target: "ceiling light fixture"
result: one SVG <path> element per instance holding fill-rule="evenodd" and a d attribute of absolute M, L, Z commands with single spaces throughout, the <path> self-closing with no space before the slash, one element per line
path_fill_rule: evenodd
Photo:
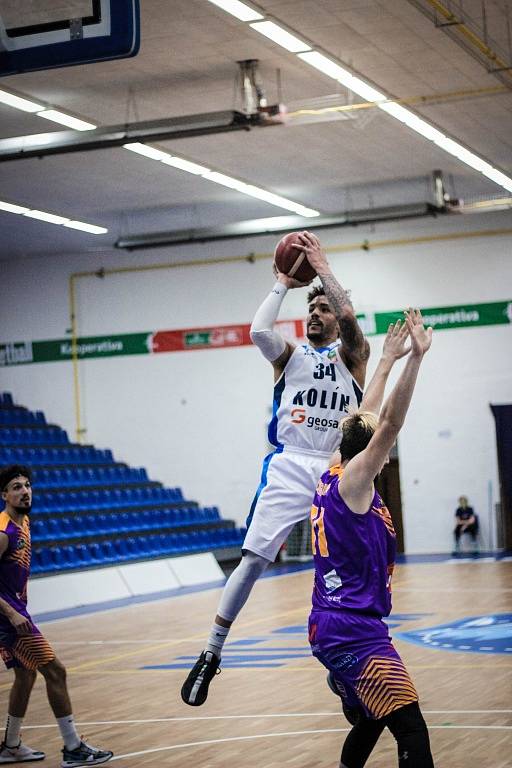
<path fill-rule="evenodd" d="M 64 217 L 42 211 L 38 210 L 28 210 L 24 215 L 30 218 L 33 218 L 41 221 L 58 225 L 62 225 L 70 220 L 66 217 Z"/>
<path fill-rule="evenodd" d="M 320 215 L 319 211 L 307 207 L 264 189 L 190 161 L 167 153 L 154 147 L 137 142 L 122 145 L 127 149 L 148 158 L 153 159 L 200 177 L 206 180 L 229 188 L 305 217 L 315 217 Z"/>
<path fill-rule="evenodd" d="M 292 34 L 282 27 L 272 21 L 260 21 L 262 22 L 251 23 L 249 27 L 259 32 L 274 42 L 283 47 L 290 52 L 295 53 L 311 50 L 311 46 Z"/>
<path fill-rule="evenodd" d="M 30 209 L 26 207 L 21 206 L 0 201 L 0 210 L 3 211 L 15 214 L 20 214 L 18 215 L 26 214 Z"/>
<path fill-rule="evenodd" d="M 237 0 L 208 0 L 213 4 L 224 10 L 242 21 L 253 21 L 259 19 L 264 19 L 263 15 L 246 4 Z"/>
<path fill-rule="evenodd" d="M 43 222 L 81 230 L 93 234 L 104 234 L 108 232 L 107 228 L 102 227 L 69 219 L 69 218 L 36 209 L 31 209 L 27 207 L 0 201 L 0 211 L 21 215 L 38 220 Z"/>
<path fill-rule="evenodd" d="M 86 232 L 93 234 L 104 234 L 108 232 L 108 229 L 100 226 L 90 224 L 83 222 L 73 220 L 69 220 L 62 225 L 65 227 L 70 228 Z"/>
<path fill-rule="evenodd" d="M 75 130 L 84 131 L 95 129 L 97 126 L 88 122 L 54 109 L 44 109 L 41 111 L 37 112 L 37 116 L 60 124 Z"/>
<path fill-rule="evenodd" d="M 24 98 L 19 97 L 13 94 L 3 90 L 0 90 L 0 103 L 4 104 L 29 113 L 36 113 L 44 109 L 44 105 L 42 105 Z"/>

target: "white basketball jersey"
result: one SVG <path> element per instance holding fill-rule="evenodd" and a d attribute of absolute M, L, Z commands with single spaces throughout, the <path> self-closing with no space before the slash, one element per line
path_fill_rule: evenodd
<path fill-rule="evenodd" d="M 340 421 L 359 406 L 363 392 L 341 359 L 338 350 L 340 342 L 338 341 L 325 348 L 315 349 L 308 344 L 296 347 L 274 389 L 273 415 L 268 432 L 269 441 L 279 449 L 284 446 L 301 450 L 331 454 L 339 445 L 341 438 L 339 427 Z"/>

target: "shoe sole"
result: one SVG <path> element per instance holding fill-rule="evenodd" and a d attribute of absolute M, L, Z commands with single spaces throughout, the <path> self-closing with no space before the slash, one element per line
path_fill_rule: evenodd
<path fill-rule="evenodd" d="M 8 759 L 0 758 L 0 764 L 13 764 L 25 762 L 29 762 L 40 761 L 46 758 L 46 754 L 41 756 L 33 757 L 28 757 L 20 759 Z"/>

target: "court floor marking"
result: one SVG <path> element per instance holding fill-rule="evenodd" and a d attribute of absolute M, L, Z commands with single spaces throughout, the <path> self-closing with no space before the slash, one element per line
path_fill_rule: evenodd
<path fill-rule="evenodd" d="M 256 734 L 245 736 L 229 737 L 190 742 L 155 748 L 117 755 L 112 758 L 112 762 L 116 760 L 162 752 L 193 747 L 257 739 L 275 738 L 277 737 L 310 735 L 332 733 L 342 733 L 350 731 L 350 728 L 337 728 L 333 729 L 319 729 L 291 732 Z M 512 730 L 512 726 L 506 726 L 452 725 L 429 725 L 429 730 L 464 730 L 468 729 L 473 730 L 479 729 L 492 730 Z"/>
<path fill-rule="evenodd" d="M 162 718 L 95 721 L 76 721 L 78 726 L 131 725 L 193 721 L 236 720 L 251 719 L 274 718 L 326 717 L 340 716 L 342 711 L 330 712 L 288 713 L 275 713 L 205 716 L 187 716 Z M 512 709 L 468 710 L 422 710 L 422 714 L 512 714 Z M 23 729 L 51 729 L 59 727 L 56 723 L 37 725 L 24 725 Z M 486 726 L 473 726 L 477 727 L 488 727 Z"/>
<path fill-rule="evenodd" d="M 130 651 L 103 658 L 93 660 L 76 665 L 67 667 L 68 673 L 82 672 L 84 670 L 97 667 L 112 662 L 135 656 L 143 652 L 163 650 L 163 649 L 173 647 L 185 642 L 205 641 L 205 630 L 200 633 L 183 638 L 179 638 L 143 647 L 139 647 Z M 248 621 L 243 621 L 237 622 L 237 629 L 242 630 L 249 627 L 266 622 L 270 623 L 275 622 L 282 624 L 282 618 L 299 614 L 304 616 L 303 623 L 307 621 L 305 609 L 302 606 L 297 608 L 271 615 L 267 615 Z M 0 684 L 0 691 L 11 687 L 12 682 Z"/>

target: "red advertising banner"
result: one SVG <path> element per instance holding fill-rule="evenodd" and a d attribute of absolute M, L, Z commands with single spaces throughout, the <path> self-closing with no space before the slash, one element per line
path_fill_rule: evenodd
<path fill-rule="evenodd" d="M 202 350 L 210 348 L 216 349 L 228 347 L 237 347 L 251 345 L 249 324 L 212 327 L 204 327 L 166 331 L 156 331 L 151 338 L 151 349 L 153 353 L 164 353 L 181 351 Z M 304 339 L 304 321 L 300 320 L 278 321 L 276 325 L 283 336 L 291 341 L 296 341 Z"/>

